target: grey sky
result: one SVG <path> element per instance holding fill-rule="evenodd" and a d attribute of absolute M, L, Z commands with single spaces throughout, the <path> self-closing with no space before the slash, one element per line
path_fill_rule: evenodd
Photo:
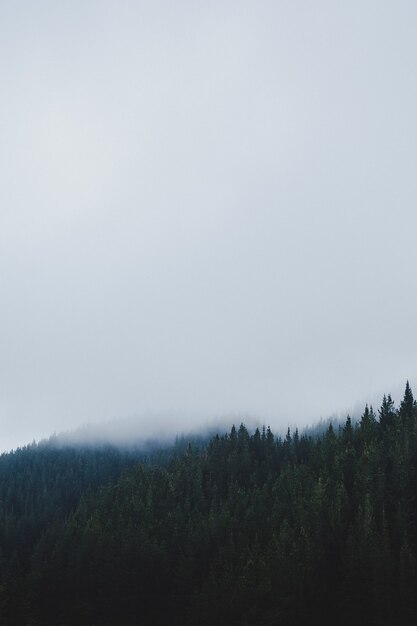
<path fill-rule="evenodd" d="M 363 401 L 379 402 L 382 393 L 392 391 L 397 401 L 407 377 L 417 385 L 417 175 L 417 4 L 413 1 L 241 2 L 105 2 L 17 2 L 0 2 L 0 449 L 6 449 L 81 423 L 138 415 L 148 429 L 147 415 L 171 414 L 172 429 L 225 415 L 250 414 L 275 426 L 310 422 Z"/>

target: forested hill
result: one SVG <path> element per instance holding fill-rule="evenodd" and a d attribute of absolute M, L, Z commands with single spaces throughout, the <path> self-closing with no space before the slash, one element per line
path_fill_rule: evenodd
<path fill-rule="evenodd" d="M 243 424 L 226 435 L 216 435 L 204 446 L 189 445 L 153 453 L 152 457 L 113 449 L 58 449 L 51 446 L 33 446 L 0 457 L 0 624 L 7 626 L 162 626 L 166 625 L 237 626 L 322 624 L 341 625 L 396 625 L 417 623 L 417 406 L 408 383 L 398 409 L 388 395 L 376 415 L 368 406 L 356 425 L 348 418 L 344 426 L 336 430 L 331 426 L 318 437 L 288 433 L 284 439 L 275 437 L 269 428 L 250 434 Z"/>

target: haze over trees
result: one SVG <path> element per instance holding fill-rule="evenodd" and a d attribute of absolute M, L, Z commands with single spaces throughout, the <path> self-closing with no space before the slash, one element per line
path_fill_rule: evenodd
<path fill-rule="evenodd" d="M 0 456 L 0 623 L 5 626 L 110 625 L 153 625 L 157 624 L 238 626 L 323 624 L 340 625 L 360 624 L 375 625 L 414 624 L 417 610 L 417 405 L 408 382 L 398 409 L 387 394 L 377 412 L 367 406 L 356 424 L 349 418 L 338 428 L 331 426 L 317 436 L 288 431 L 286 437 L 276 437 L 268 427 L 250 432 L 243 424 L 207 439 L 191 442 L 180 440 L 173 446 L 146 452 L 134 449 L 66 447 L 57 448 L 53 443 L 31 446 Z"/>

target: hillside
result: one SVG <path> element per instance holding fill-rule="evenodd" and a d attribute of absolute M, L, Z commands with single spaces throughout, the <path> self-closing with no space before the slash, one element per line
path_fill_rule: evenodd
<path fill-rule="evenodd" d="M 331 425 L 317 437 L 288 432 L 286 438 L 275 437 L 268 427 L 251 433 L 242 425 L 207 441 L 146 452 L 108 448 L 57 448 L 52 445 L 34 445 L 0 457 L 0 623 L 5 626 L 182 625 L 245 626 L 315 624 L 414 624 L 417 606 L 417 406 L 408 383 L 398 409 L 388 395 L 376 415 L 368 406 L 356 425 L 349 419 L 336 432 Z"/>

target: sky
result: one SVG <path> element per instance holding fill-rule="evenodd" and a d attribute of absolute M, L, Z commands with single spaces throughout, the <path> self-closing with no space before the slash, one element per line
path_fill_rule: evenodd
<path fill-rule="evenodd" d="M 0 3 L 0 451 L 89 423 L 132 419 L 142 432 L 183 430 L 226 417 L 249 416 L 280 430 L 290 424 L 303 425 L 371 403 L 380 404 L 383 393 L 391 392 L 398 404 L 407 378 L 417 387 L 417 173 L 417 3 L 413 0 L 186 1 L 20 0 Z"/>

